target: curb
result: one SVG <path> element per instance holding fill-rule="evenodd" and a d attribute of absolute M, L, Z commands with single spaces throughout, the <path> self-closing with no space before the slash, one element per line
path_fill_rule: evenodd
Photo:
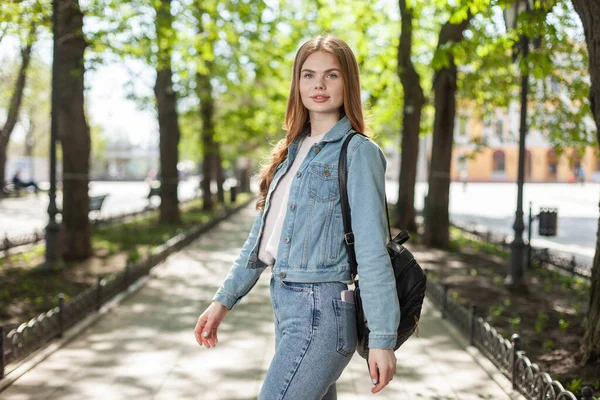
<path fill-rule="evenodd" d="M 134 293 L 146 283 L 151 278 L 148 276 L 143 276 L 128 287 L 125 291 L 120 293 L 101 307 L 99 311 L 90 315 L 74 325 L 74 326 L 65 331 L 62 338 L 53 341 L 49 344 L 18 363 L 15 369 L 8 373 L 0 382 L 0 393 L 31 369 L 43 361 L 55 352 L 68 344 L 80 334 L 99 320 L 108 312 L 115 308 L 124 300 Z"/>
<path fill-rule="evenodd" d="M 510 380 L 502 374 L 494 364 L 482 353 L 474 346 L 470 344 L 468 340 L 458 329 L 452 322 L 445 318 L 441 317 L 441 312 L 430 298 L 428 298 L 436 312 L 440 315 L 441 322 L 449 334 L 473 359 L 486 373 L 506 394 L 511 400 L 528 400 L 521 393 L 513 389 Z"/>

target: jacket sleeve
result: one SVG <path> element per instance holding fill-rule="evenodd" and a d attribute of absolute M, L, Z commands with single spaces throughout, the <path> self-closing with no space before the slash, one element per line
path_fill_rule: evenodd
<path fill-rule="evenodd" d="M 267 267 L 263 267 L 254 269 L 247 269 L 246 267 L 252 247 L 256 244 L 260 227 L 263 212 L 261 211 L 257 216 L 246 241 L 242 248 L 239 256 L 234 262 L 221 286 L 217 291 L 212 300 L 217 301 L 222 304 L 231 309 L 251 290 L 258 280 L 261 274 Z"/>
<path fill-rule="evenodd" d="M 348 167 L 348 196 L 351 212 L 352 228 L 355 240 L 355 249 L 363 307 L 370 331 L 369 348 L 394 348 L 397 336 L 397 329 L 400 319 L 400 309 L 396 290 L 394 273 L 386 246 L 388 238 L 385 204 L 385 174 L 386 162 L 384 154 L 376 144 L 368 139 L 358 144 Z"/>

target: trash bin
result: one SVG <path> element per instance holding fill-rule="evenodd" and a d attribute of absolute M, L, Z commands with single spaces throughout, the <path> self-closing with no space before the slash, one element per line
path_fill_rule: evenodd
<path fill-rule="evenodd" d="M 233 184 L 235 185 L 230 186 L 230 199 L 231 203 L 234 203 L 236 201 L 237 193 L 237 184 Z"/>
<path fill-rule="evenodd" d="M 557 235 L 557 208 L 544 207 L 540 209 L 539 217 L 538 234 L 541 236 L 545 236 L 549 237 Z"/>

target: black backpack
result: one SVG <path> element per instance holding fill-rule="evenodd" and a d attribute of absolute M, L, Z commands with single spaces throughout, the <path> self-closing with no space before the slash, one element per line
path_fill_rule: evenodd
<path fill-rule="evenodd" d="M 406 231 L 402 231 L 392 240 L 386 197 L 386 210 L 390 242 L 386 245 L 394 272 L 398 299 L 400 306 L 401 317 L 397 332 L 397 339 L 394 350 L 398 349 L 413 333 L 417 328 L 425 295 L 427 278 L 424 272 L 411 253 L 402 244 L 410 238 Z M 346 182 L 347 178 L 347 169 L 346 156 L 348 144 L 353 136 L 358 133 L 352 132 L 344 141 L 340 154 L 338 174 L 345 242 L 353 280 L 357 273 L 357 267 L 351 223 L 350 207 L 348 202 Z M 354 281 L 358 340 L 357 351 L 359 355 L 368 360 L 369 349 L 368 345 L 369 331 L 367 320 L 364 314 L 360 293 L 359 280 Z"/>

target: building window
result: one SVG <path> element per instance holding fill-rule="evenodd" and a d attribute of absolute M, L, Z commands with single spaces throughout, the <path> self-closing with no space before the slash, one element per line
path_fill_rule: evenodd
<path fill-rule="evenodd" d="M 496 172 L 505 172 L 505 155 L 503 151 L 498 150 L 494 152 L 493 157 L 493 171 Z"/>
<path fill-rule="evenodd" d="M 459 120 L 459 135 L 462 136 L 466 136 L 467 134 L 467 126 L 468 118 L 465 116 L 461 116 Z"/>
<path fill-rule="evenodd" d="M 499 138 L 503 138 L 503 121 L 500 119 L 498 119 L 495 124 L 495 135 Z"/>
<path fill-rule="evenodd" d="M 548 178 L 551 179 L 556 179 L 557 169 L 557 158 L 554 149 L 549 149 L 546 156 L 547 162 L 547 168 Z"/>
<path fill-rule="evenodd" d="M 576 150 L 572 150 L 571 157 L 572 165 L 575 167 L 579 167 L 580 165 L 580 160 L 581 162 L 579 155 Z"/>

